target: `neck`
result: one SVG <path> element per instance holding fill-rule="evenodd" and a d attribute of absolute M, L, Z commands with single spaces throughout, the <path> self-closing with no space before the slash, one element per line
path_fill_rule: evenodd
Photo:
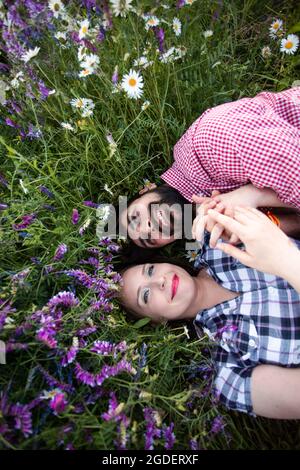
<path fill-rule="evenodd" d="M 220 303 L 230 300 L 240 295 L 236 292 L 231 291 L 225 288 L 220 285 L 210 276 L 203 269 L 194 280 L 196 284 L 196 294 L 194 298 L 187 311 L 185 318 L 194 318 L 200 310 L 211 308 L 215 306 Z"/>

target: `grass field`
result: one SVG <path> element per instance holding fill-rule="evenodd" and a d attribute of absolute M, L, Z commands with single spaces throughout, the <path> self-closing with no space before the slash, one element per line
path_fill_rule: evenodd
<path fill-rule="evenodd" d="M 1 3 L 0 108 L 0 213 L 1 217 L 0 310 L 0 337 L 6 347 L 6 365 L 0 363 L 0 448 L 8 449 L 300 449 L 300 423 L 257 419 L 229 411 L 216 404 L 209 386 L 210 368 L 208 340 L 188 339 L 183 326 L 153 328 L 143 322 L 131 322 L 115 298 L 120 280 L 111 262 L 117 258 L 118 245 L 110 240 L 99 240 L 96 236 L 96 225 L 99 219 L 98 204 L 116 203 L 120 195 L 132 196 L 144 185 L 143 180 L 159 181 L 159 176 L 172 162 L 172 147 L 192 122 L 207 108 L 266 90 L 281 91 L 300 81 L 300 52 L 283 47 L 288 34 L 300 34 L 300 8 L 297 1 L 132 1 L 114 2 L 90 0 L 52 1 L 5 1 Z M 116 6 L 120 2 L 126 10 L 120 12 Z M 141 84 L 135 90 L 130 79 Z M 273 37 L 269 34 L 273 23 Z"/>

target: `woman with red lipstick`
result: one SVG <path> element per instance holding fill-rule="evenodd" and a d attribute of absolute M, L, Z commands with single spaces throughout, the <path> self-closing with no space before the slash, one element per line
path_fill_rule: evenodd
<path fill-rule="evenodd" d="M 122 270 L 123 286 L 120 295 L 123 306 L 137 317 L 150 317 L 154 323 L 178 320 L 192 320 L 198 335 L 208 334 L 215 346 L 213 358 L 215 371 L 214 385 L 221 402 L 230 409 L 276 419 L 300 419 L 300 295 L 290 283 L 274 274 L 267 274 L 247 266 L 220 250 L 209 248 L 209 234 L 206 233 L 203 247 L 195 262 L 196 274 L 173 262 L 158 261 L 151 259 L 149 263 L 133 265 Z M 292 256 L 299 260 L 300 242 L 288 238 L 289 244 L 283 244 L 283 252 L 288 245 L 288 252 L 283 253 L 284 258 Z"/>

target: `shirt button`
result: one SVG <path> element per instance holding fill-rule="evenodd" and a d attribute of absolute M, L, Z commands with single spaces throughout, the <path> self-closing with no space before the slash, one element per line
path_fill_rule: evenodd
<path fill-rule="evenodd" d="M 251 339 L 249 341 L 249 345 L 252 349 L 253 348 L 257 345 L 256 344 L 255 340 Z"/>

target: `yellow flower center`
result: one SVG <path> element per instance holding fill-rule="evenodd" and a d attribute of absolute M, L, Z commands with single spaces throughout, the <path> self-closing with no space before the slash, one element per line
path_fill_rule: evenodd
<path fill-rule="evenodd" d="M 82 29 L 83 34 L 84 33 L 87 33 L 88 29 L 87 25 L 86 27 L 85 25 Z"/>
<path fill-rule="evenodd" d="M 78 100 L 77 105 L 77 107 L 82 107 L 83 105 L 83 101 L 82 100 Z"/>
<path fill-rule="evenodd" d="M 60 7 L 58 3 L 55 3 L 54 5 L 54 9 L 55 11 L 59 11 L 60 9 Z"/>
<path fill-rule="evenodd" d="M 277 30 L 279 27 L 280 26 L 278 22 L 275 22 L 273 25 L 273 29 Z"/>
<path fill-rule="evenodd" d="M 293 46 L 293 42 L 291 41 L 287 41 L 285 45 L 286 50 L 287 49 L 291 49 Z"/>
<path fill-rule="evenodd" d="M 147 22 L 150 24 L 155 24 L 155 20 L 153 19 L 151 19 Z"/>
<path fill-rule="evenodd" d="M 136 79 L 132 78 L 130 78 L 129 81 L 129 85 L 133 87 L 137 84 L 137 83 Z"/>

